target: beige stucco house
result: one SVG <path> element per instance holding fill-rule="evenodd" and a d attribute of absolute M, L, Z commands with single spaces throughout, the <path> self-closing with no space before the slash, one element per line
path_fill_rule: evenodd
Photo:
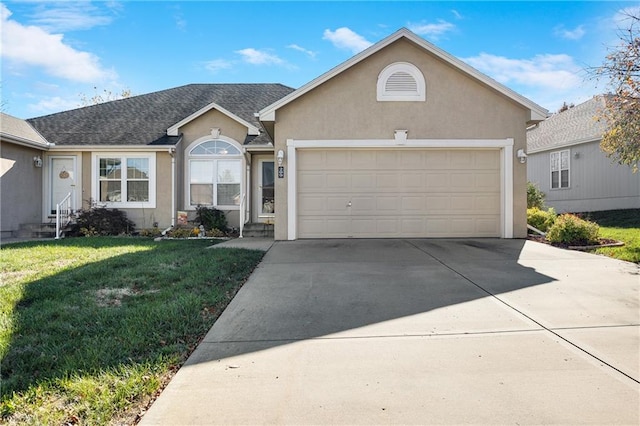
<path fill-rule="evenodd" d="M 0 190 L 1 197 L 0 204 L 0 237 L 10 237 L 18 230 L 21 223 L 30 222 L 38 222 L 42 221 L 43 167 L 43 158 L 50 145 L 37 131 L 24 120 L 2 113 L 0 117 Z"/>
<path fill-rule="evenodd" d="M 220 85 L 190 85 L 29 120 L 51 145 L 44 154 L 43 215 L 49 214 L 54 192 L 72 192 L 76 209 L 94 204 L 123 209 L 139 228 L 175 226 L 177 211 L 193 212 L 197 205 L 211 205 L 226 212 L 230 225 L 242 228 L 248 223 L 273 223 L 276 239 L 321 238 L 432 237 L 488 237 L 517 238 L 526 237 L 526 165 L 524 159 L 527 126 L 546 118 L 547 111 L 407 30 L 402 29 L 296 90 L 278 84 Z M 73 179 L 60 179 L 62 170 L 72 170 Z"/>

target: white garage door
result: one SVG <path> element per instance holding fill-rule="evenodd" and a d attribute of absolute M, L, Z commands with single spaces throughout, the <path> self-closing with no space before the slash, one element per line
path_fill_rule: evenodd
<path fill-rule="evenodd" d="M 500 224 L 500 149 L 472 150 L 405 149 L 400 150 L 342 149 L 329 150 L 299 149 L 297 159 L 297 216 L 298 238 L 451 237 L 499 237 L 501 233 Z"/>

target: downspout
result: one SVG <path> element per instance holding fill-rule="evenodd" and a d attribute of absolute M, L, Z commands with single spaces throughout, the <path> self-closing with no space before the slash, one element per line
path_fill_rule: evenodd
<path fill-rule="evenodd" d="M 171 157 L 171 222 L 170 226 L 161 232 L 161 236 L 166 236 L 167 233 L 175 227 L 175 217 L 176 213 L 175 202 L 175 170 L 176 166 L 175 155 L 175 147 L 169 147 L 168 152 Z"/>
<path fill-rule="evenodd" d="M 171 228 L 175 227 L 175 221 L 176 211 L 175 204 L 176 200 L 175 195 L 176 189 L 175 174 L 176 176 L 175 170 L 176 166 L 175 153 L 175 147 L 171 147 L 169 150 L 169 154 L 171 157 L 171 180 L 172 184 L 171 195 Z"/>

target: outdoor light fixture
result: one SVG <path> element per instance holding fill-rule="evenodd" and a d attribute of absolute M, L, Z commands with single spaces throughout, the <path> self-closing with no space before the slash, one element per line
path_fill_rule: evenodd
<path fill-rule="evenodd" d="M 40 168 L 43 166 L 43 162 L 41 157 L 37 156 L 35 156 L 34 158 L 33 156 L 33 161 L 34 167 Z"/>
<path fill-rule="evenodd" d="M 282 166 L 283 161 L 284 159 L 284 155 L 285 155 L 283 150 L 279 150 L 277 154 L 277 158 L 278 166 Z"/>
<path fill-rule="evenodd" d="M 519 149 L 516 154 L 517 158 L 519 159 L 520 163 L 524 164 L 526 162 L 527 156 L 523 149 Z"/>

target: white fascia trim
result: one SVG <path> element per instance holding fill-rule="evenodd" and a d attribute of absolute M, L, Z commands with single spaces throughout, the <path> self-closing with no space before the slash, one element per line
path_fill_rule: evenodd
<path fill-rule="evenodd" d="M 6 133 L 0 132 L 0 140 L 19 145 L 28 147 L 42 150 L 46 150 L 50 149 L 53 145 L 47 142 L 43 143 L 12 135 Z"/>
<path fill-rule="evenodd" d="M 72 145 L 52 146 L 49 150 L 50 152 L 65 151 L 92 152 L 100 151 L 101 152 L 159 152 L 174 151 L 177 144 L 175 145 Z"/>
<path fill-rule="evenodd" d="M 259 128 L 239 117 L 216 103 L 212 102 L 179 122 L 175 124 L 167 129 L 167 135 L 172 136 L 179 136 L 179 128 L 213 109 L 218 111 L 248 128 L 248 135 L 259 135 L 260 133 Z"/>
<path fill-rule="evenodd" d="M 297 240 L 297 186 L 296 161 L 297 149 L 311 149 L 315 148 L 328 149 L 336 148 L 347 149 L 362 148 L 366 149 L 387 148 L 399 149 L 414 148 L 469 149 L 501 149 L 501 238 L 513 238 L 513 152 L 514 138 L 501 139 L 464 140 L 450 139 L 423 139 L 407 140 L 399 145 L 395 139 L 385 140 L 300 140 L 288 139 L 286 143 L 287 149 L 287 161 L 289 171 L 287 181 L 287 240 Z"/>
<path fill-rule="evenodd" d="M 275 121 L 275 114 L 276 110 L 308 92 L 323 83 L 370 56 L 403 37 L 417 44 L 422 48 L 494 89 L 530 110 L 530 119 L 534 121 L 543 121 L 548 115 L 548 110 L 512 90 L 434 45 L 405 28 L 401 29 L 325 73 L 286 96 L 260 111 L 260 121 Z"/>

